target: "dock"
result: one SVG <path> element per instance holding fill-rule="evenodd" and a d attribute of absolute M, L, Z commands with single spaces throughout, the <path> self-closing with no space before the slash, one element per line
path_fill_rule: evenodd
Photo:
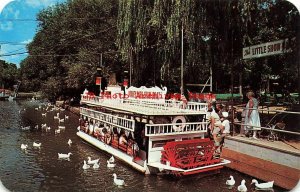
<path fill-rule="evenodd" d="M 225 144 L 222 153 L 222 157 L 228 159 L 233 163 L 227 165 L 228 167 L 260 179 L 266 181 L 270 181 L 275 180 L 274 184 L 283 188 L 290 190 L 294 188 L 297 184 L 299 180 L 300 176 L 300 142 L 270 141 L 263 139 L 256 140 L 251 138 L 238 136 L 228 136 L 225 140 Z"/>

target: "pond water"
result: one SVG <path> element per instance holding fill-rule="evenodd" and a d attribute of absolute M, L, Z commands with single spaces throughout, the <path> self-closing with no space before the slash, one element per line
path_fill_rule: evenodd
<path fill-rule="evenodd" d="M 5 101 L 0 101 L 0 178 L 3 184 L 11 191 L 20 192 L 46 191 L 57 192 L 105 191 L 181 191 L 223 192 L 237 191 L 237 187 L 244 178 L 249 191 L 255 191 L 254 186 L 249 185 L 253 178 L 239 172 L 226 168 L 222 169 L 219 174 L 202 177 L 202 175 L 197 175 L 180 178 L 180 179 L 171 177 L 151 175 L 146 176 L 134 170 L 119 160 L 116 160 L 116 167 L 112 169 L 106 168 L 106 160 L 109 160 L 110 155 L 100 151 L 81 140 L 76 134 L 78 123 L 78 116 L 67 111 L 54 111 L 46 113 L 46 117 L 42 116 L 46 108 L 43 104 L 41 109 L 38 108 L 41 103 L 34 101 L 15 101 L 11 102 Z M 92 169 L 82 170 L 83 162 L 89 156 L 93 159 L 100 158 L 100 169 Z M 122 187 L 114 186 L 112 173 L 125 180 L 126 186 Z M 236 180 L 235 186 L 231 189 L 226 186 L 226 181 L 231 174 Z M 65 160 L 58 160 L 58 153 L 68 153 L 72 153 L 69 161 Z M 36 125 L 40 125 L 45 123 L 51 128 L 50 131 L 40 130 L 33 129 Z M 59 113 L 60 118 L 70 116 L 65 122 L 59 124 L 58 120 L 53 118 Z M 65 125 L 65 130 L 58 134 L 54 134 L 59 125 Z M 40 148 L 33 148 L 33 142 L 42 143 Z M 27 144 L 29 148 L 25 151 L 21 149 L 21 144 Z M 22 130 L 20 127 L 31 126 L 31 130 Z M 67 143 L 70 138 L 73 142 L 70 147 Z M 274 191 L 285 191 L 279 188 L 274 188 Z"/>

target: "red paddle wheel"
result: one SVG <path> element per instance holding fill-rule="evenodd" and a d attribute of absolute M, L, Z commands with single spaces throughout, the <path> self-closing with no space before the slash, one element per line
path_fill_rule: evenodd
<path fill-rule="evenodd" d="M 170 163 L 170 166 L 179 168 L 184 169 L 188 169 L 197 168 L 203 166 L 211 165 L 219 162 L 222 160 L 219 158 L 212 158 L 216 148 L 213 141 L 208 138 L 205 139 L 195 139 L 191 140 L 177 141 L 167 142 L 164 146 L 164 151 L 162 151 L 162 156 L 161 161 L 166 164 Z"/>

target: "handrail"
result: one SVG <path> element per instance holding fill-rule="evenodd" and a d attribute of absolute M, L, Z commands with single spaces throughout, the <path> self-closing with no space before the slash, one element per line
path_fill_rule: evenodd
<path fill-rule="evenodd" d="M 248 124 L 238 123 L 237 124 L 236 122 L 232 124 L 246 126 L 252 127 L 259 128 L 267 130 L 270 130 L 278 132 L 286 133 L 296 135 L 300 135 L 300 134 L 299 132 L 295 132 L 283 130 L 270 128 L 266 127 L 256 126 Z"/>
<path fill-rule="evenodd" d="M 86 116 L 90 118 L 95 119 L 104 123 L 105 123 L 121 128 L 131 131 L 134 131 L 135 127 L 135 122 L 133 119 L 129 119 L 112 115 L 111 114 L 103 113 L 99 111 L 96 111 L 94 110 L 81 107 L 80 110 L 80 114 Z"/>
<path fill-rule="evenodd" d="M 181 123 L 161 124 L 146 124 L 146 131 L 145 135 L 148 136 L 154 136 L 173 135 L 178 135 L 196 133 L 206 133 L 207 131 L 208 126 L 208 122 L 193 122 L 191 123 Z"/>
<path fill-rule="evenodd" d="M 259 108 L 248 108 L 246 109 L 246 107 L 239 107 L 239 109 L 243 109 L 249 110 L 247 109 L 251 110 L 266 111 L 270 112 L 285 113 L 292 114 L 296 114 L 300 115 L 300 112 L 289 111 L 281 110 L 276 110 L 262 109 L 258 107 Z"/>

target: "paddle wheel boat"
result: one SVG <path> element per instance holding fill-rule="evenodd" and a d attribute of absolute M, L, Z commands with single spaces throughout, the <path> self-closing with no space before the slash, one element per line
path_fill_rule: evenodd
<path fill-rule="evenodd" d="M 208 125 L 206 118 L 209 114 L 207 111 L 207 103 L 184 102 L 176 100 L 165 100 L 167 91 L 166 88 L 161 89 L 157 87 L 148 88 L 144 87 L 137 88 L 131 87 L 122 91 L 120 87 L 108 87 L 106 91 L 99 96 L 96 96 L 85 91 L 81 96 L 80 123 L 77 134 L 82 139 L 96 147 L 113 155 L 138 170 L 146 174 L 172 174 L 177 176 L 188 175 L 222 169 L 225 164 L 231 163 L 227 160 L 215 155 L 216 147 L 213 140 L 204 137 L 207 133 Z"/>

